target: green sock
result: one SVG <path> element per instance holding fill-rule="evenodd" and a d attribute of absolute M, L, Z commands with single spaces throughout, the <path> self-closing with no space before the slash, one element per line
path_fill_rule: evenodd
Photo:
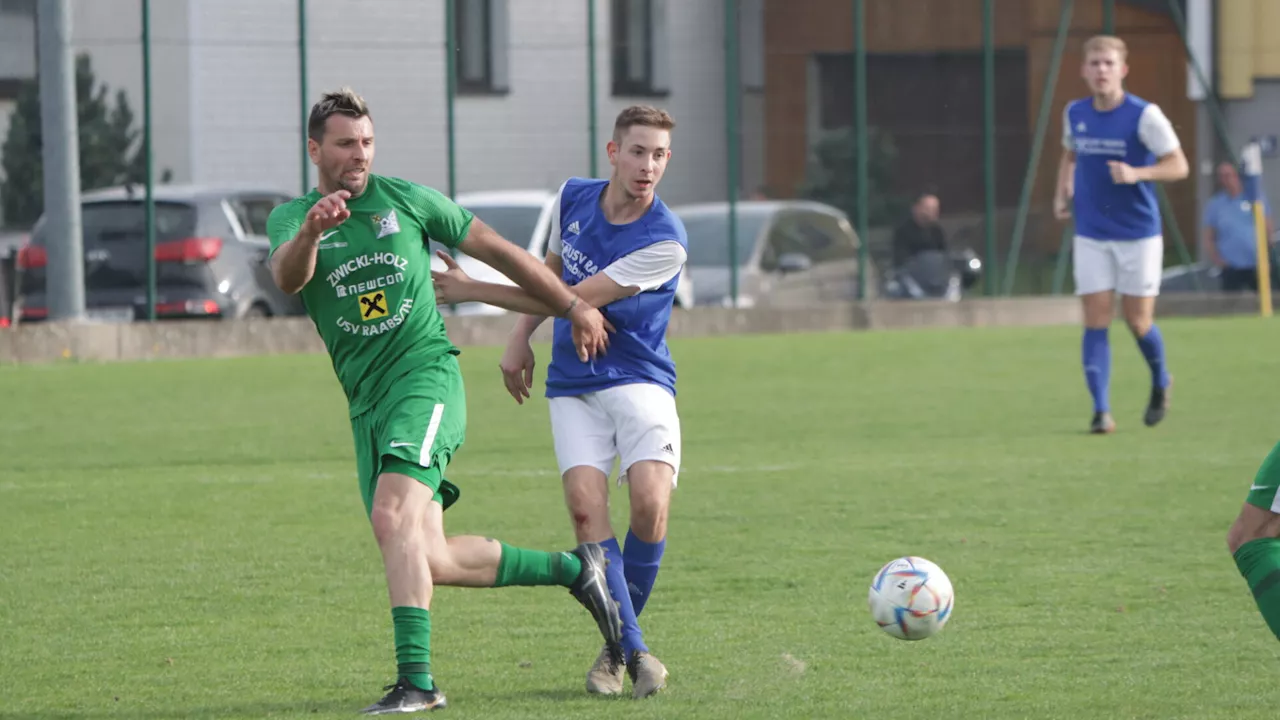
<path fill-rule="evenodd" d="M 581 573 L 582 565 L 578 557 L 568 552 L 549 552 L 517 548 L 501 543 L 502 552 L 494 587 L 519 586 L 545 586 L 552 585 L 571 586 Z"/>
<path fill-rule="evenodd" d="M 1241 546 L 1233 556 L 1241 573 L 1245 578 L 1263 617 L 1271 631 L 1280 639 L 1280 539 L 1264 538 L 1251 541 Z"/>
<path fill-rule="evenodd" d="M 401 606 L 392 608 L 398 676 L 406 678 L 423 691 L 435 689 L 430 672 L 430 617 L 429 610 L 416 607 Z"/>

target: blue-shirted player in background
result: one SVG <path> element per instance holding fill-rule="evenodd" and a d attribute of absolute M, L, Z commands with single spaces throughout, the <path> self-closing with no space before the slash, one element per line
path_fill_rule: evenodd
<path fill-rule="evenodd" d="M 664 342 L 677 284 L 687 256 L 687 240 L 683 224 L 654 193 L 671 155 L 672 118 L 663 110 L 637 105 L 620 112 L 607 151 L 613 169 L 609 180 L 572 178 L 560 188 L 546 261 L 584 302 L 600 309 L 613 328 L 607 353 L 589 362 L 580 361 L 565 321 L 556 319 L 547 386 L 554 447 L 576 536 L 603 544 L 609 561 L 605 574 L 623 620 L 622 648 L 604 647 L 586 676 L 589 693 L 621 694 L 626 673 L 631 676 L 634 698 L 646 697 L 665 687 L 668 670 L 646 647 L 637 619 L 650 596 L 664 551 L 671 492 L 676 485 L 681 455 L 680 425 L 675 403 L 675 365 Z M 482 302 L 525 313 L 514 330 L 500 366 L 509 392 L 521 404 L 533 385 L 534 356 L 529 339 L 545 317 L 556 313 L 517 287 L 474 282 L 443 254 L 450 270 L 436 274 L 436 292 L 440 302 Z M 616 458 L 620 463 L 618 482 L 629 484 L 630 526 L 622 549 L 611 525 L 608 509 L 608 478 Z"/>
<path fill-rule="evenodd" d="M 1110 433 L 1116 428 L 1109 408 L 1110 350 L 1108 338 L 1116 293 L 1121 294 L 1123 315 L 1152 371 L 1152 388 L 1143 422 L 1152 427 L 1164 418 L 1170 399 L 1171 384 L 1160 330 L 1154 323 L 1155 298 L 1159 293 L 1163 261 L 1163 242 L 1160 210 L 1154 183 L 1180 180 L 1188 176 L 1188 163 L 1172 125 L 1158 106 L 1126 92 L 1122 84 L 1128 72 L 1126 44 L 1114 36 L 1097 36 L 1084 43 L 1083 75 L 1093 95 L 1068 104 L 1063 115 L 1063 145 L 1054 204 L 1055 217 L 1063 221 L 1075 215 L 1074 274 L 1077 294 L 1082 297 L 1085 328 L 1081 353 L 1087 385 L 1095 403 L 1091 432 Z"/>

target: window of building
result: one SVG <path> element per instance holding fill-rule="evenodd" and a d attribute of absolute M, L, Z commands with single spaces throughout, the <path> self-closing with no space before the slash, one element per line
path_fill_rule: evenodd
<path fill-rule="evenodd" d="M 507 0 L 455 0 L 455 34 L 457 45 L 457 55 L 455 59 L 456 85 L 459 94 L 480 94 L 503 93 L 509 91 L 508 62 L 508 17 Z"/>
<path fill-rule="evenodd" d="M 667 0 L 612 0 L 611 16 L 612 20 L 613 94 L 617 96 L 662 96 L 669 92 L 670 69 L 667 48 Z"/>

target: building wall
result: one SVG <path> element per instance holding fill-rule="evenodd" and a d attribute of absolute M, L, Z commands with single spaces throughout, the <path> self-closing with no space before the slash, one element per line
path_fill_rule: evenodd
<path fill-rule="evenodd" d="M 157 168 L 172 168 L 175 180 L 220 183 L 267 183 L 293 192 L 301 188 L 302 140 L 296 0 L 170 0 L 152 4 L 155 147 Z M 508 1 L 508 92 L 455 97 L 456 183 L 456 191 L 556 186 L 568 175 L 589 175 L 586 10 L 584 3 Z M 446 110 L 444 0 L 387 0 L 361 4 L 354 14 L 350 0 L 311 0 L 308 4 L 308 105 L 324 90 L 350 84 L 370 102 L 378 137 L 377 170 L 448 189 Z M 597 0 L 598 174 L 609 173 L 605 148 L 616 113 L 630 103 L 652 103 L 666 108 L 677 118 L 676 155 L 661 192 L 668 203 L 721 199 L 726 194 L 723 69 L 723 15 L 718 3 L 667 2 L 671 91 L 662 97 L 618 97 L 611 94 L 610 2 Z M 91 54 L 100 80 L 127 93 L 134 108 L 141 114 L 140 0 L 73 0 L 75 45 Z"/>

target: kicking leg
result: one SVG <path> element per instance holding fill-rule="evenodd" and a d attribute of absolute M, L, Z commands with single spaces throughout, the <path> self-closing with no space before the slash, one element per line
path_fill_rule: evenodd
<path fill-rule="evenodd" d="M 1109 345 L 1109 328 L 1113 309 L 1113 294 L 1110 290 L 1082 296 L 1085 326 L 1082 342 L 1082 362 L 1086 383 L 1094 403 L 1094 414 L 1090 432 L 1101 434 L 1113 432 L 1116 427 L 1109 408 L 1109 386 L 1111 363 L 1111 351 Z"/>
<path fill-rule="evenodd" d="M 1122 300 L 1122 311 L 1127 324 L 1151 370 L 1152 388 L 1144 419 L 1146 426 L 1154 426 L 1163 420 L 1170 402 L 1172 378 L 1167 369 L 1164 344 L 1160 330 L 1154 321 L 1155 297 L 1123 295 Z"/>
<path fill-rule="evenodd" d="M 1261 614 L 1274 635 L 1280 640 L 1280 538 L 1280 471 L 1280 443 L 1278 443 L 1263 462 L 1256 476 L 1246 501 L 1228 533 L 1227 544 L 1239 571 L 1246 581 Z"/>

